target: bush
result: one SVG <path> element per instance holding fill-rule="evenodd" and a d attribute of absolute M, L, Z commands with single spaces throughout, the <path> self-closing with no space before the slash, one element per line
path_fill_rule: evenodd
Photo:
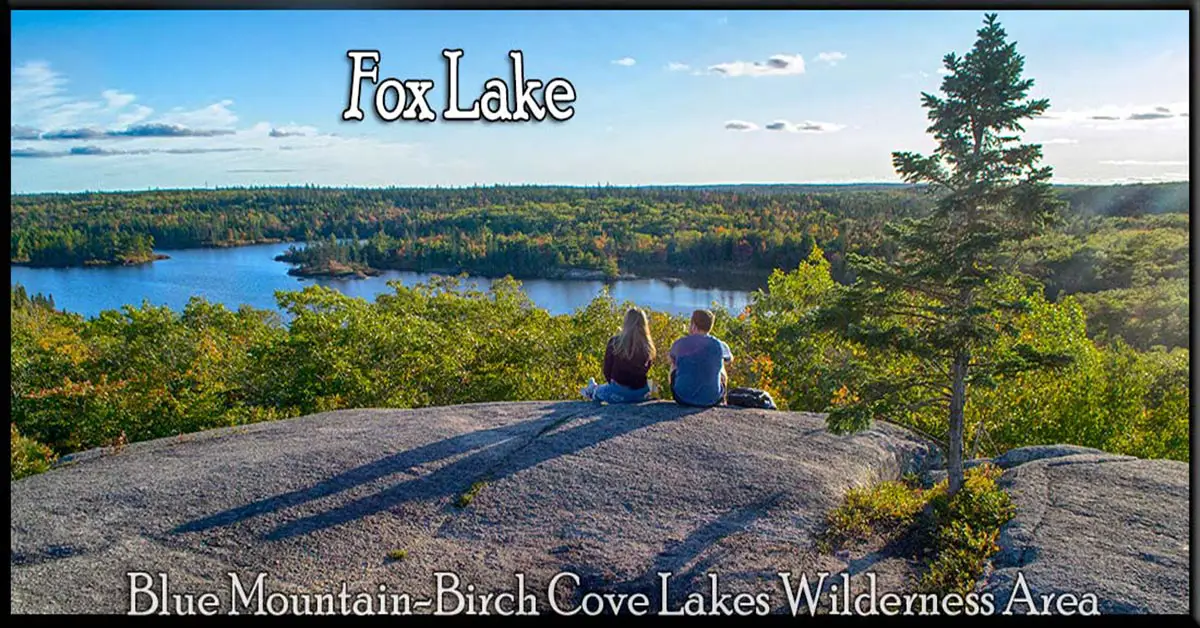
<path fill-rule="evenodd" d="M 56 456 L 50 448 L 32 439 L 20 434 L 15 424 L 10 424 L 10 481 L 47 471 L 56 460 Z"/>
<path fill-rule="evenodd" d="M 919 589 L 926 592 L 967 594 L 973 590 L 977 582 L 983 575 L 989 560 L 999 549 L 996 543 L 1000 529 L 1015 513 L 1009 496 L 995 483 L 1003 472 L 998 468 L 987 464 L 967 470 L 962 487 L 952 498 L 941 492 L 933 497 L 930 503 L 934 521 L 934 547 L 936 554 L 919 584 Z"/>
<path fill-rule="evenodd" d="M 854 488 L 847 492 L 842 503 L 827 515 L 825 528 L 818 542 L 823 552 L 845 548 L 867 541 L 876 536 L 891 536 L 908 530 L 916 521 L 918 516 L 932 497 L 946 489 L 944 483 L 928 490 L 921 489 L 910 480 L 900 481 L 888 481 L 866 488 Z"/>
<path fill-rule="evenodd" d="M 123 432 L 133 442 L 214 428 L 355 407 L 408 408 L 478 402 L 573 399 L 588 376 L 599 377 L 606 340 L 619 330 L 624 307 L 605 294 L 570 315 L 554 315 L 533 306 L 514 280 L 497 280 L 488 291 L 469 290 L 456 279 L 441 279 L 412 288 L 397 284 L 373 303 L 318 286 L 276 295 L 290 322 L 286 323 L 276 313 L 244 307 L 235 311 L 196 298 L 180 312 L 146 304 L 107 311 L 92 320 L 52 310 L 47 299 L 34 301 L 14 287 L 10 331 L 11 420 L 25 434 L 61 454 L 106 445 Z M 994 387 L 973 386 L 966 410 L 968 445 L 986 456 L 1024 445 L 1071 443 L 1129 455 L 1189 460 L 1188 350 L 1142 352 L 1119 343 L 1099 347 L 1086 336 L 1086 315 L 1071 299 L 1057 304 L 1034 298 L 1032 310 L 1018 321 L 1025 341 L 1075 355 L 1075 363 L 1060 373 L 1033 372 L 997 381 Z M 892 369 L 901 374 L 913 364 L 809 329 L 806 318 L 834 286 L 830 265 L 815 247 L 811 257 L 791 272 L 778 271 L 743 313 L 716 308 L 716 335 L 729 343 L 735 359 L 729 370 L 732 384 L 767 389 L 781 409 L 821 412 L 856 394 L 852 389 L 862 369 Z M 648 375 L 667 398 L 668 347 L 688 330 L 686 318 L 650 311 L 650 325 L 659 355 Z M 929 408 L 882 418 L 943 438 L 945 409 Z"/>
<path fill-rule="evenodd" d="M 1000 528 L 1012 518 L 1014 511 L 1009 496 L 995 484 L 1002 471 L 993 465 L 983 465 L 966 470 L 963 487 L 952 497 L 947 496 L 947 482 L 943 481 L 928 489 L 923 489 L 912 479 L 884 482 L 868 488 L 856 488 L 848 491 L 842 503 L 827 515 L 826 525 L 818 540 L 818 549 L 826 553 L 880 537 L 890 540 L 908 537 L 913 541 L 908 547 L 933 550 L 917 586 L 919 592 L 965 594 L 971 592 L 984 573 L 989 560 L 999 549 L 996 543 Z"/>

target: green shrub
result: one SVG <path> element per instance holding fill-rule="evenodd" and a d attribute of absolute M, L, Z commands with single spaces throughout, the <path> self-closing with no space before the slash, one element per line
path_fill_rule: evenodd
<path fill-rule="evenodd" d="M 47 471 L 56 460 L 56 456 L 50 448 L 32 439 L 20 434 L 15 424 L 10 424 L 10 481 Z"/>
<path fill-rule="evenodd" d="M 972 591 L 985 570 L 989 560 L 999 549 L 997 542 L 1000 528 L 1015 515 L 1010 496 L 995 483 L 1003 471 L 993 465 L 982 465 L 966 471 L 963 487 L 951 498 L 942 492 L 930 499 L 934 521 L 934 547 L 936 554 L 918 585 L 920 590 L 926 592 L 967 594 Z"/>
<path fill-rule="evenodd" d="M 928 489 L 922 489 L 914 477 L 884 482 L 868 488 L 856 488 L 848 491 L 842 503 L 827 515 L 825 528 L 818 538 L 818 549 L 826 553 L 879 537 L 892 540 L 907 536 L 913 540 L 909 547 L 933 550 L 927 558 L 927 568 L 916 586 L 920 592 L 965 594 L 973 590 L 985 570 L 989 560 L 999 548 L 996 543 L 1001 526 L 1012 518 L 1014 511 L 1010 498 L 995 482 L 1003 472 L 993 465 L 982 465 L 965 471 L 964 486 L 952 497 L 947 496 L 947 484 L 945 480 Z"/>
<path fill-rule="evenodd" d="M 587 376 L 599 377 L 606 340 L 619 330 L 624 306 L 604 294 L 570 315 L 553 315 L 533 305 L 514 280 L 496 280 L 488 291 L 470 290 L 453 277 L 411 287 L 399 284 L 372 303 L 317 286 L 276 295 L 290 322 L 284 323 L 277 313 L 244 307 L 235 311 L 196 298 L 180 312 L 147 304 L 106 311 L 92 320 L 52 310 L 48 301 L 36 307 L 14 287 L 10 331 L 11 421 L 26 435 L 63 454 L 109 444 L 123 432 L 133 442 L 229 426 L 355 407 L 409 408 L 477 402 L 574 399 Z M 1189 350 L 1141 352 L 1120 343 L 1098 345 L 1087 338 L 1085 313 L 1070 299 L 1055 304 L 1034 297 L 1031 311 L 1018 321 L 1026 341 L 1075 355 L 1075 363 L 1060 373 L 1028 373 L 997 381 L 995 387 L 973 386 L 966 410 L 967 446 L 985 456 L 1025 445 L 1071 443 L 1129 455 L 1189 460 Z M 812 257 L 791 272 L 774 272 L 768 290 L 755 295 L 749 308 L 736 314 L 717 308 L 716 334 L 728 343 L 737 358 L 729 369 L 732 383 L 769 390 L 781 408 L 816 412 L 852 396 L 856 373 L 873 367 L 904 372 L 912 363 L 807 329 L 806 316 L 824 299 L 833 283 L 829 264 L 814 247 Z M 685 318 L 651 311 L 651 330 L 660 354 L 648 376 L 666 392 L 669 346 L 688 329 Z M 882 418 L 943 438 L 944 409 L 926 408 Z"/>
<path fill-rule="evenodd" d="M 455 503 L 460 508 L 465 508 L 470 505 L 476 496 L 486 487 L 487 483 L 485 480 L 481 480 L 474 483 L 462 494 L 458 498 Z"/>
<path fill-rule="evenodd" d="M 917 488 L 905 481 L 887 481 L 867 488 L 854 488 L 847 492 L 842 503 L 827 515 L 825 528 L 818 541 L 821 551 L 837 550 L 867 541 L 876 536 L 890 536 L 906 530 L 915 523 L 917 517 L 935 492 L 944 491 L 944 484 L 929 490 Z"/>

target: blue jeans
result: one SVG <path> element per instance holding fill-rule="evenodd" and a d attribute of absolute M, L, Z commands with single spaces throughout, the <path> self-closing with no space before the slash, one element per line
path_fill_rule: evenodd
<path fill-rule="evenodd" d="M 638 389 L 632 389 L 619 384 L 610 382 L 597 387 L 593 394 L 593 400 L 612 404 L 629 403 L 635 403 L 648 399 L 650 393 L 650 389 L 648 385 Z"/>

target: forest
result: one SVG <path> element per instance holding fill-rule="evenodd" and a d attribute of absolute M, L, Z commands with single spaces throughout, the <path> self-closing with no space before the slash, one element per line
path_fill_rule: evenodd
<path fill-rule="evenodd" d="M 440 189 L 343 189 L 302 187 L 11 196 L 10 263 L 46 266 L 137 263 L 151 260 L 155 250 L 286 241 L 306 242 L 281 258 L 297 265 L 297 274 L 362 273 L 385 269 L 553 279 L 580 270 L 612 278 L 630 274 L 659 277 L 673 276 L 727 288 L 759 287 L 773 269 L 795 269 L 816 246 L 823 250 L 836 282 L 849 284 L 855 278 L 845 259 L 848 252 L 889 257 L 895 254 L 883 237 L 884 224 L 928 211 L 932 196 L 920 187 L 899 185 L 791 186 L 748 185 L 689 187 L 563 187 L 513 186 Z M 1060 223 L 1046 235 L 1023 244 L 1024 269 L 1044 282 L 1047 299 L 1078 294 L 1094 338 L 1120 338 L 1134 347 L 1188 347 L 1189 182 L 1122 186 L 1060 186 L 1056 189 L 1069 205 Z"/>
<path fill-rule="evenodd" d="M 43 470 L 55 456 L 80 450 L 344 408 L 363 407 L 412 407 L 503 400 L 574 399 L 587 376 L 599 376 L 606 339 L 619 328 L 624 306 L 603 295 L 575 313 L 555 316 L 531 304 L 514 279 L 499 281 L 487 293 L 466 288 L 454 277 L 415 287 L 392 283 L 393 292 L 370 302 L 318 286 L 277 294 L 280 307 L 292 317 L 286 324 L 278 312 L 244 307 L 234 311 L 195 297 L 182 312 L 146 304 L 107 311 L 92 319 L 55 310 L 51 299 L 14 286 L 11 291 L 11 398 L 13 474 Z M 975 391 L 967 410 L 967 448 L 978 455 L 991 455 L 1017 446 L 1069 442 L 1123 454 L 1189 460 L 1189 351 L 1181 348 L 1138 351 L 1118 338 L 1101 344 L 1087 338 L 1087 318 L 1075 296 L 1051 302 L 1034 289 L 1031 309 L 1016 320 L 1022 337 L 1073 356 L 1072 365 L 1059 372 L 1027 372 Z M 818 248 L 792 271 L 775 270 L 744 312 L 717 311 L 716 334 L 729 343 L 735 356 L 730 381 L 770 391 L 782 408 L 812 410 L 835 406 L 847 397 L 844 381 L 862 362 L 903 373 L 913 365 L 900 356 L 879 355 L 856 343 L 807 327 L 805 316 L 824 302 L 836 284 L 828 261 Z M 945 416 L 929 408 L 898 414 L 890 419 L 938 437 L 945 435 Z M 687 331 L 686 318 L 650 312 L 653 339 L 663 350 Z M 660 359 L 650 376 L 665 390 L 668 368 Z"/>
<path fill-rule="evenodd" d="M 125 263 L 171 247 L 226 246 L 273 240 L 304 240 L 311 244 L 290 254 L 302 265 L 336 260 L 343 267 L 437 268 L 529 277 L 567 268 L 674 274 L 690 265 L 760 276 L 766 283 L 741 313 L 717 309 L 717 332 L 736 354 L 731 381 L 769 391 L 783 409 L 834 410 L 855 396 L 847 387 L 868 369 L 903 380 L 915 362 L 811 326 L 809 317 L 852 279 L 845 256 L 857 252 L 888 257 L 884 223 L 926 211 L 929 200 L 922 189 L 897 186 L 834 188 L 736 186 L 709 188 L 485 188 L 454 190 L 241 189 L 12 197 L 12 264 Z M 81 450 L 343 408 L 374 406 L 401 408 L 488 401 L 574 399 L 583 379 L 599 374 L 605 340 L 617 330 L 624 306 L 603 295 L 573 314 L 555 316 L 534 306 L 511 277 L 480 293 L 449 277 L 414 288 L 392 283 L 393 292 L 370 302 L 316 286 L 276 295 L 280 311 L 225 307 L 196 298 L 181 312 L 146 304 L 107 311 L 91 319 L 55 309 L 53 295 L 30 294 L 13 285 L 10 300 L 12 478 L 44 470 L 59 456 Z M 1007 288 L 1032 306 L 1015 319 L 1017 339 L 1071 357 L 1065 370 L 1023 372 L 974 390 L 965 412 L 965 447 L 973 455 L 990 455 L 1017 446 L 1066 442 L 1137 456 L 1189 460 L 1189 184 L 1057 188 L 1070 205 L 1057 225 L 1015 250 L 1029 282 Z M 942 440 L 947 435 L 944 413 L 920 408 L 887 417 Z M 685 319 L 651 311 L 654 340 L 663 349 L 686 331 Z M 665 389 L 666 365 L 659 363 L 650 374 Z M 998 356 L 1018 349 L 1000 344 Z"/>

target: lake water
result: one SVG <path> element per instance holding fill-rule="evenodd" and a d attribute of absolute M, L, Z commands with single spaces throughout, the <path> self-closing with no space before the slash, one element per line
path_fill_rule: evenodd
<path fill-rule="evenodd" d="M 34 268 L 11 266 L 11 284 L 21 283 L 29 293 L 51 294 L 58 308 L 90 316 L 128 304 L 140 304 L 143 300 L 180 310 L 194 294 L 234 309 L 243 304 L 264 309 L 276 309 L 275 290 L 299 290 L 313 283 L 334 288 L 345 294 L 373 301 L 376 295 L 391 291 L 385 282 L 398 279 L 406 286 L 428 281 L 431 274 L 401 271 L 385 271 L 379 276 L 362 279 L 298 278 L 285 274 L 291 266 L 273 259 L 289 247 L 288 243 L 225 248 L 160 251 L 171 258 L 139 266 L 78 268 Z M 647 308 L 681 314 L 718 304 L 736 313 L 747 304 L 748 295 L 746 291 L 699 288 L 649 278 L 608 283 L 611 295 L 619 302 L 628 300 Z M 523 290 L 536 305 L 556 314 L 569 313 L 589 303 L 607 285 L 602 281 L 556 280 L 523 280 Z M 480 289 L 487 289 L 491 280 L 476 277 L 468 280 Z"/>

